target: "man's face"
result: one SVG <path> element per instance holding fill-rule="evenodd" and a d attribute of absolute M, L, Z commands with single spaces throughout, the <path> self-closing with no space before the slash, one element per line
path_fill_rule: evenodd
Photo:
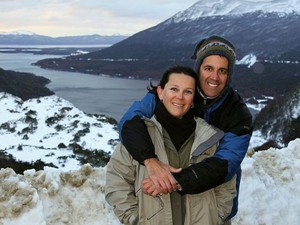
<path fill-rule="evenodd" d="M 209 97 L 213 98 L 218 96 L 224 88 L 226 85 L 228 78 L 228 62 L 227 58 L 222 56 L 216 55 L 210 55 L 204 59 L 200 67 L 200 72 L 199 70 L 200 78 L 200 83 L 201 89 L 206 96 Z"/>

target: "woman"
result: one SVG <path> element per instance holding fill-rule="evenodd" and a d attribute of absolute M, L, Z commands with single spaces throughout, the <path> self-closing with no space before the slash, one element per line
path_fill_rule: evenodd
<path fill-rule="evenodd" d="M 222 224 L 231 211 L 233 198 L 236 196 L 235 179 L 215 188 L 199 194 L 185 195 L 180 195 L 180 186 L 178 186 L 178 190 L 169 194 L 161 195 L 154 197 L 145 194 L 140 190 L 142 181 L 149 177 L 146 167 L 140 164 L 132 158 L 124 146 L 120 143 L 114 152 L 107 166 L 107 170 L 105 196 L 107 201 L 113 208 L 120 221 L 125 224 L 168 224 L 179 225 L 202 224 L 211 225 Z M 161 101 L 157 104 L 154 115 L 151 119 L 145 119 L 145 124 L 153 142 L 158 160 L 177 168 L 183 168 L 203 160 L 208 157 L 212 156 L 217 148 L 218 142 L 223 136 L 223 132 L 215 129 L 200 118 L 194 119 L 193 105 L 198 81 L 197 74 L 191 69 L 187 67 L 176 66 L 171 68 L 164 73 L 157 89 L 157 93 Z"/>

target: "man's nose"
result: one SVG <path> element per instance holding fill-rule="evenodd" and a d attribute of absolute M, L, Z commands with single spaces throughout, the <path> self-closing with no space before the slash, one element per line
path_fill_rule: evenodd
<path fill-rule="evenodd" d="M 215 80 L 219 79 L 219 76 L 218 71 L 213 71 L 211 74 L 210 78 Z"/>

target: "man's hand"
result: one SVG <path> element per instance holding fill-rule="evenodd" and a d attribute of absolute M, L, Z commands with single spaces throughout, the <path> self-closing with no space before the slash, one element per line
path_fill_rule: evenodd
<path fill-rule="evenodd" d="M 163 163 L 158 160 L 158 159 L 155 158 L 145 159 L 144 164 L 147 169 L 149 176 L 149 178 L 143 180 L 141 186 L 142 191 L 146 194 L 153 196 L 155 196 L 170 193 L 177 190 L 177 186 L 176 181 L 172 175 L 172 173 L 178 173 L 183 169 L 181 168 L 175 168 L 169 165 Z"/>

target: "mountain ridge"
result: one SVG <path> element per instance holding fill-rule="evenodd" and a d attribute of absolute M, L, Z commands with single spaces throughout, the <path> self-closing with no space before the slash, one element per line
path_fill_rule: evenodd
<path fill-rule="evenodd" d="M 56 37 L 47 36 L 33 33 L 29 31 L 17 31 L 15 32 L 0 32 L 0 45 L 97 45 L 95 44 L 102 45 L 111 45 L 123 40 L 129 36 L 121 35 L 100 35 L 96 34 L 88 35 L 66 36 Z"/>
<path fill-rule="evenodd" d="M 197 2 L 187 9 L 176 14 L 171 18 L 175 22 L 179 22 L 182 20 L 189 19 L 193 20 L 202 17 L 206 17 L 235 15 L 239 15 L 247 13 L 252 13 L 258 11 L 265 13 L 275 12 L 279 15 L 284 15 L 292 13 L 300 14 L 300 1 L 289 0 L 285 1 L 275 0 L 268 0 L 252 1 L 242 0 L 244 1 L 231 0 L 223 1 L 217 0 L 203 1 L 203 0 Z"/>

